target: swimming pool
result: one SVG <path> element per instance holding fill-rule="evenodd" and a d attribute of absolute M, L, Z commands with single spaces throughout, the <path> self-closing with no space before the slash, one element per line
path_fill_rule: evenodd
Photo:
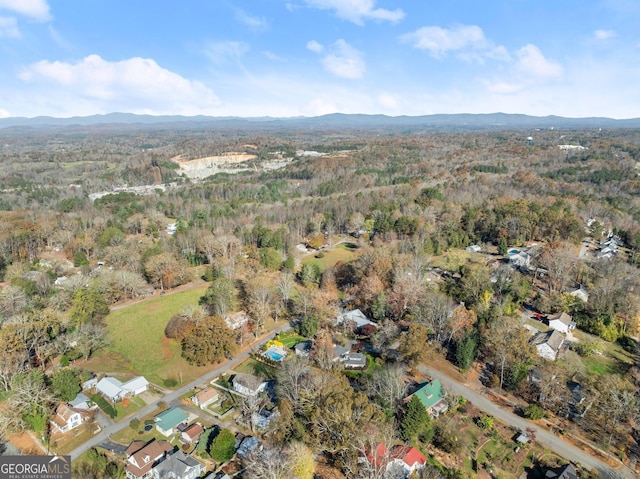
<path fill-rule="evenodd" d="M 516 254 L 520 252 L 518 249 L 512 248 L 513 249 L 509 249 L 507 252 L 508 255 L 512 255 Z"/>
<path fill-rule="evenodd" d="M 275 351 L 271 349 L 269 349 L 262 354 L 266 356 L 275 361 L 280 361 L 283 359 L 284 355 Z"/>

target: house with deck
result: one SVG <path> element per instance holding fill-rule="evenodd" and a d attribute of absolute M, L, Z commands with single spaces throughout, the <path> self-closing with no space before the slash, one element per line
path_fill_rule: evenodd
<path fill-rule="evenodd" d="M 448 404 L 445 398 L 446 397 L 446 393 L 438 379 L 434 378 L 430 382 L 426 382 L 420 385 L 416 391 L 405 399 L 405 402 L 409 402 L 413 396 L 418 398 L 432 418 L 435 418 L 448 411 Z"/>

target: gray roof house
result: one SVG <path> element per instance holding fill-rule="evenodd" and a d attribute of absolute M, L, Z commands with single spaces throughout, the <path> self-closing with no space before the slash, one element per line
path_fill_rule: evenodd
<path fill-rule="evenodd" d="M 554 361 L 564 341 L 564 336 L 557 329 L 545 332 L 541 332 L 533 336 L 531 343 L 535 346 L 538 353 L 541 357 Z"/>
<path fill-rule="evenodd" d="M 200 476 L 204 469 L 203 464 L 193 457 L 187 455 L 179 450 L 170 455 L 167 455 L 165 459 L 155 466 L 151 471 L 155 479 L 194 479 Z"/>

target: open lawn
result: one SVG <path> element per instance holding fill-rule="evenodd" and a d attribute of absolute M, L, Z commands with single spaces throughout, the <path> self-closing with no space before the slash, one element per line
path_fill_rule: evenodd
<path fill-rule="evenodd" d="M 339 262 L 349 262 L 358 256 L 358 247 L 356 242 L 347 242 L 341 243 L 332 248 L 323 250 L 313 255 L 309 255 L 302 260 L 302 264 L 315 264 L 319 267 L 320 272 L 324 272 L 327 268 L 334 266 Z"/>
<path fill-rule="evenodd" d="M 200 376 L 213 366 L 205 367 L 190 366 L 181 356 L 181 347 L 178 341 L 167 339 L 163 333 L 169 320 L 185 306 L 197 304 L 209 285 L 205 284 L 193 288 L 157 297 L 111 312 L 106 319 L 109 343 L 103 351 L 87 364 L 86 368 L 98 372 L 124 372 L 144 375 L 149 381 L 162 387 L 179 381 L 188 382 Z"/>
<path fill-rule="evenodd" d="M 470 252 L 463 249 L 453 249 L 439 256 L 433 256 L 430 266 L 435 267 L 439 267 L 445 270 L 453 271 L 457 271 L 459 267 L 465 265 L 473 268 L 478 266 L 487 264 L 487 259 L 494 258 L 482 253 Z"/>
<path fill-rule="evenodd" d="M 250 358 L 245 361 L 233 369 L 237 373 L 243 373 L 252 374 L 266 379 L 270 379 L 275 377 L 276 373 L 276 369 L 264 363 L 255 360 Z"/>
<path fill-rule="evenodd" d="M 601 354 L 594 354 L 588 357 L 582 357 L 582 362 L 590 373 L 598 375 L 609 374 L 623 374 L 634 364 L 638 361 L 638 356 L 628 352 L 619 343 L 613 343 L 597 339 L 602 349 Z M 581 341 L 592 340 L 596 337 L 582 331 L 574 331 L 574 335 Z"/>

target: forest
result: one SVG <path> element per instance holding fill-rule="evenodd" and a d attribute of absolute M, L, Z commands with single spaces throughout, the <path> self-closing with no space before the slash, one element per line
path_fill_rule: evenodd
<path fill-rule="evenodd" d="M 448 362 L 463 373 L 480 370 L 487 387 L 511 394 L 528 404 L 525 416 L 570 418 L 570 428 L 626 462 L 637 453 L 640 436 L 640 129 L 512 129 L 480 131 L 426 131 L 416 128 L 386 132 L 332 127 L 253 132 L 249 129 L 197 129 L 101 125 L 92 127 L 38 128 L 0 129 L 0 348 L 5 358 L 0 365 L 0 436 L 28 429 L 47 441 L 49 419 L 57 403 L 74 398 L 87 371 L 81 367 L 108 347 L 112 339 L 106 326 L 112 306 L 166 292 L 202 280 L 207 288 L 199 302 L 171 317 L 163 334 L 180 346 L 184 360 L 197 367 L 219 363 L 278 321 L 288 321 L 302 337 L 314 339 L 309 359 L 287 361 L 269 377 L 276 385 L 271 400 L 281 414 L 261 457 L 254 460 L 247 477 L 309 477 L 303 458 L 318 458 L 347 477 L 394 477 L 361 460 L 379 443 L 411 445 L 464 457 L 469 446 L 458 442 L 449 422 L 427 417 L 413 401 L 404 401 L 412 387 L 407 378 L 436 359 Z M 556 362 L 540 358 L 528 337 L 534 314 L 541 318 L 565 312 L 574 319 L 577 338 Z M 255 154 L 242 171 L 195 179 L 183 174 L 175 158 L 209 158 L 229 152 Z M 346 374 L 329 357 L 334 344 L 360 342 L 374 365 L 361 374 Z M 372 330 L 352 331 L 332 321 L 343 310 L 359 309 L 376 324 Z M 466 477 L 462 465 L 433 462 L 413 477 Z M 582 385 L 589 408 L 572 411 L 566 384 L 573 381 Z M 232 330 L 222 318 L 242 309 L 250 319 L 244 327 Z M 598 253 L 612 237 L 618 242 L 611 256 Z M 508 257 L 526 251 L 526 266 L 512 264 Z M 335 262 L 326 261 L 338 245 L 347 253 Z M 588 291 L 587 302 L 568 293 L 577 288 Z M 286 158 L 286 165 L 275 169 L 264 165 Z M 543 374 L 538 382 L 528 380 L 533 369 Z M 464 405 L 449 397 L 453 410 Z M 107 460 L 94 451 L 97 463 Z"/>

